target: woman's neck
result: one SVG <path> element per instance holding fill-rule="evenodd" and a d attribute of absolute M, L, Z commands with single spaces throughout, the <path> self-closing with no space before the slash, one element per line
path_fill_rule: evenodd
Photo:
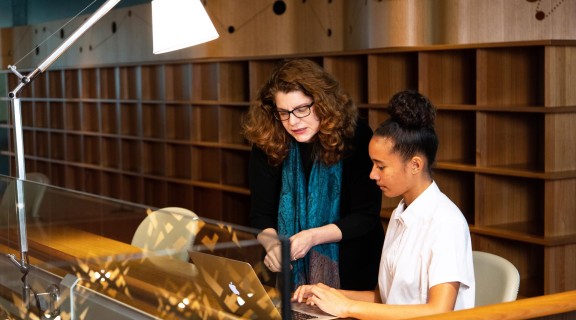
<path fill-rule="evenodd" d="M 405 208 L 406 208 L 422 194 L 433 182 L 434 181 L 430 178 L 425 178 L 427 179 L 421 179 L 407 192 L 403 195 L 404 204 Z"/>

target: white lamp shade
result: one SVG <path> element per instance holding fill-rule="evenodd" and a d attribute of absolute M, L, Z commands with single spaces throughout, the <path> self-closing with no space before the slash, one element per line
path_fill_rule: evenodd
<path fill-rule="evenodd" d="M 217 32 L 200 0 L 152 0 L 153 47 L 153 53 L 156 54 L 164 53 L 184 48 L 213 40 L 220 36 Z"/>

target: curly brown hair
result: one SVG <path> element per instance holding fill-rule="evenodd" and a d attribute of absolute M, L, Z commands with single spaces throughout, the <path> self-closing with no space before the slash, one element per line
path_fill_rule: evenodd
<path fill-rule="evenodd" d="M 344 92 L 339 83 L 334 77 L 313 61 L 306 59 L 288 59 L 282 61 L 277 65 L 268 81 L 261 87 L 256 98 L 251 103 L 249 109 L 243 120 L 242 127 L 243 134 L 250 143 L 260 148 L 268 155 L 269 161 L 272 165 L 280 165 L 288 153 L 291 137 L 280 122 L 274 118 L 273 112 L 276 108 L 275 101 L 275 94 L 279 92 L 287 93 L 299 91 L 313 99 L 314 111 L 320 122 L 320 129 L 314 142 L 314 158 L 328 165 L 338 162 L 343 156 L 349 145 L 346 141 L 354 136 L 358 113 L 357 108 L 348 94 Z"/>

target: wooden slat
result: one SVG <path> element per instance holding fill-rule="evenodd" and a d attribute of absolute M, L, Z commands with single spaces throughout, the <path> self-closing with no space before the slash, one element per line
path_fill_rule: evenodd
<path fill-rule="evenodd" d="M 525 299 L 510 302 L 485 306 L 475 308 L 430 316 L 414 318 L 412 319 L 441 320 L 460 320 L 464 319 L 471 320 L 504 320 L 527 319 L 533 319 L 539 317 L 545 317 L 555 315 L 566 314 L 566 319 L 574 319 L 576 316 L 576 290 Z"/>

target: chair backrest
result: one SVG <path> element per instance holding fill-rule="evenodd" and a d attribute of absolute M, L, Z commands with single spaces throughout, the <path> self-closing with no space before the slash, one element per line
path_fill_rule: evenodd
<path fill-rule="evenodd" d="M 176 207 L 167 207 L 152 212 L 141 222 L 134 235 L 131 244 L 159 255 L 167 255 L 185 261 L 189 260 L 188 250 L 191 246 L 198 231 L 198 227 L 199 220 L 197 215 L 193 212 L 187 209 Z"/>
<path fill-rule="evenodd" d="M 31 181 L 36 183 L 24 183 L 24 200 L 26 208 L 26 214 L 37 219 L 39 216 L 39 210 L 46 188 L 49 183 L 49 178 L 44 174 L 37 172 L 26 173 L 26 181 Z M 16 180 L 12 180 L 4 192 L 0 206 L 2 212 L 6 211 L 11 212 L 15 212 L 16 192 Z"/>
<path fill-rule="evenodd" d="M 476 289 L 475 306 L 480 306 L 516 300 L 519 288 L 520 278 L 517 268 L 509 261 L 497 255 L 485 252 L 477 251 L 473 251 L 473 255 Z"/>
<path fill-rule="evenodd" d="M 49 179 L 45 174 L 38 172 L 31 172 L 26 174 L 26 180 L 32 181 L 47 185 L 48 184 L 50 183 Z"/>

